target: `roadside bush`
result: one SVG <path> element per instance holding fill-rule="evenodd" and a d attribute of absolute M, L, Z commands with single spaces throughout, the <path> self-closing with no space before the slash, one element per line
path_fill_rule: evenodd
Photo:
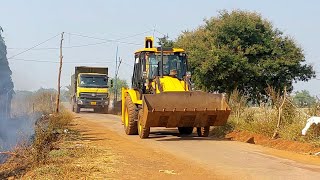
<path fill-rule="evenodd" d="M 42 114 L 41 118 L 38 119 L 35 124 L 35 133 L 31 140 L 28 139 L 17 145 L 13 151 L 8 153 L 10 157 L 7 160 L 4 164 L 0 164 L 0 179 L 5 178 L 12 176 L 18 177 L 27 169 L 36 166 L 40 164 L 46 163 L 48 157 L 51 150 L 53 150 L 55 142 L 64 136 L 65 131 L 70 124 L 73 118 L 72 114 L 68 111 L 62 107 L 61 108 L 60 113 L 53 113 L 54 107 L 54 101 L 55 93 L 51 92 L 37 92 L 31 96 L 29 103 L 33 104 L 32 109 L 29 110 L 28 113 L 37 114 Z"/>
<path fill-rule="evenodd" d="M 219 135 L 222 136 L 233 130 L 247 131 L 264 135 L 268 137 L 273 137 L 276 129 L 277 137 L 289 140 L 304 142 L 308 142 L 320 145 L 320 126 L 312 125 L 306 136 L 301 136 L 301 131 L 305 126 L 308 116 L 319 115 L 320 104 L 316 103 L 308 108 L 298 108 L 295 106 L 291 97 L 287 95 L 284 102 L 283 101 L 283 95 L 280 95 L 280 92 L 276 92 L 273 88 L 269 87 L 267 91 L 268 91 L 270 102 L 267 102 L 259 107 L 250 107 L 244 103 L 244 99 L 238 91 L 234 91 L 229 97 L 229 104 L 234 112 L 229 116 L 228 124 L 224 127 L 214 128 L 214 132 Z M 281 116 L 280 126 L 277 129 L 277 125 L 279 117 L 279 107 L 283 104 L 280 112 Z"/>
<path fill-rule="evenodd" d="M 53 143 L 59 139 L 60 135 L 64 133 L 65 128 L 69 125 L 72 119 L 72 115 L 70 112 L 66 111 L 62 111 L 58 114 L 56 114 L 50 115 L 39 120 L 41 121 L 37 123 L 35 134 L 35 138 L 32 146 L 33 150 L 33 154 L 35 162 L 41 163 L 45 162 L 49 153 L 53 148 Z"/>

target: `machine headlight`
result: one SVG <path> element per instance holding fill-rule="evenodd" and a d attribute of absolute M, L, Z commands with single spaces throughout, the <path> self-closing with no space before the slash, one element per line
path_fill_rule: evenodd
<path fill-rule="evenodd" d="M 189 72 L 186 72 L 186 76 L 189 78 L 191 78 L 191 72 L 187 71 Z"/>

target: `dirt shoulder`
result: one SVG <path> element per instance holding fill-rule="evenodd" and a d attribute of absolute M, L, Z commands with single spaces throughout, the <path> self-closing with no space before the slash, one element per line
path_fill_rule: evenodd
<path fill-rule="evenodd" d="M 315 146 L 314 144 L 308 143 L 304 143 L 295 141 L 291 141 L 282 139 L 272 139 L 262 135 L 245 131 L 234 131 L 226 135 L 226 138 L 236 141 L 244 142 L 254 144 L 260 145 L 265 147 L 269 147 L 268 149 L 266 148 L 265 151 L 269 154 L 274 155 L 279 157 L 293 160 L 298 162 L 310 164 L 315 165 L 320 165 L 320 156 L 316 156 L 317 153 L 320 152 L 320 147 Z"/>
<path fill-rule="evenodd" d="M 226 179 L 221 175 L 219 175 L 215 172 L 206 169 L 197 164 L 174 156 L 158 149 L 152 149 L 126 139 L 107 129 L 89 121 L 83 118 L 74 119 L 73 126 L 70 128 L 80 133 L 78 134 L 70 133 L 66 139 L 57 144 L 57 149 L 50 152 L 50 159 L 47 164 L 34 169 L 26 174 L 23 178 L 28 179 L 87 179 L 141 179 L 139 178 L 157 179 Z"/>

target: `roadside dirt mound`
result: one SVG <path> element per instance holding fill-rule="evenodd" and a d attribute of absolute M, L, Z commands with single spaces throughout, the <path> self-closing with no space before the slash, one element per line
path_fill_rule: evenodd
<path fill-rule="evenodd" d="M 320 147 L 316 147 L 312 144 L 286 140 L 280 138 L 274 140 L 268 137 L 258 134 L 252 133 L 245 131 L 234 131 L 226 135 L 226 138 L 231 138 L 229 139 L 233 140 L 255 144 L 261 145 L 281 150 L 291 151 L 293 152 L 305 154 L 316 154 L 314 153 L 320 152 Z"/>

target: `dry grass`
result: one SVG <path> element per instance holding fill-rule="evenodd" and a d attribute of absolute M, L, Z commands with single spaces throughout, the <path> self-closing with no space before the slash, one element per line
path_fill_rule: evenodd
<path fill-rule="evenodd" d="M 53 112 L 54 103 L 52 101 L 55 94 L 50 92 L 39 92 L 32 95 L 32 97 L 28 97 L 29 101 L 24 103 L 30 104 L 31 102 L 32 106 L 28 110 L 24 109 L 25 113 L 28 114 L 32 113 L 39 114 L 45 114 L 40 118 L 38 119 L 35 125 L 35 133 L 32 139 L 32 143 L 29 138 L 18 144 L 9 157 L 5 163 L 0 165 L 0 180 L 11 176 L 18 177 L 25 173 L 26 170 L 32 168 L 37 167 L 42 164 L 46 164 L 50 155 L 50 153 L 55 147 L 55 143 L 61 139 L 65 137 L 65 134 L 73 118 L 72 114 L 68 111 L 62 108 L 61 112 L 57 114 L 49 114 Z"/>
<path fill-rule="evenodd" d="M 247 106 L 241 110 L 240 114 L 239 108 L 235 111 L 233 111 L 228 123 L 226 127 L 219 128 L 213 132 L 221 135 L 222 134 L 226 134 L 234 130 L 247 131 L 263 135 L 271 138 L 277 128 L 278 114 L 278 107 L 282 97 L 273 92 L 273 98 L 272 102 L 266 103 L 266 106 L 256 107 L 251 107 Z M 279 137 L 283 139 L 288 140 L 311 143 L 317 146 L 320 146 L 320 127 L 315 125 L 310 128 L 306 136 L 301 136 L 301 131 L 304 127 L 308 116 L 315 115 L 319 115 L 320 111 L 318 105 L 308 108 L 298 108 L 295 106 L 293 104 L 290 97 L 288 97 L 284 104 L 281 116 L 281 123 L 278 132 Z M 242 103 L 240 99 L 238 92 L 236 95 L 231 95 L 230 98 L 229 103 L 231 107 L 243 107 L 238 104 Z"/>
<path fill-rule="evenodd" d="M 103 149 L 97 147 L 93 148 L 81 143 L 76 141 L 72 142 L 65 141 L 60 144 L 61 146 L 59 149 L 53 150 L 50 152 L 48 160 L 46 164 L 35 168 L 33 170 L 26 174 L 26 177 L 33 179 L 61 179 L 62 176 L 66 179 L 80 179 L 84 177 L 95 179 L 104 179 L 108 178 L 108 173 L 116 171 L 115 169 L 112 169 L 107 165 L 116 161 L 116 160 L 110 152 Z M 104 167 L 101 163 L 105 163 Z"/>
<path fill-rule="evenodd" d="M 50 152 L 55 149 L 55 143 L 59 140 L 65 137 L 65 131 L 70 123 L 72 119 L 72 115 L 67 111 L 63 111 L 63 112 L 42 118 L 37 124 L 33 141 L 31 145 L 27 143 L 21 143 L 17 145 L 13 152 L 11 157 L 4 164 L 0 165 L 0 179 L 12 176 L 18 177 L 25 173 L 26 170 L 32 168 L 37 167 L 40 165 L 46 164 L 50 155 Z"/>

